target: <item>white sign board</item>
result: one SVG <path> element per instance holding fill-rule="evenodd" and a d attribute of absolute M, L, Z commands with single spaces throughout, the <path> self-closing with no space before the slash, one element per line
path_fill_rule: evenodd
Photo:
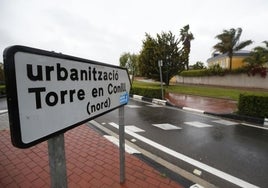
<path fill-rule="evenodd" d="M 9 111 L 11 135 L 13 144 L 17 147 L 23 148 L 31 146 L 52 136 L 60 133 L 119 107 L 123 105 L 127 104 L 130 90 L 130 82 L 127 70 L 123 68 L 74 57 L 22 46 L 13 46 L 5 50 L 4 55 L 4 65 L 6 77 L 8 107 Z"/>

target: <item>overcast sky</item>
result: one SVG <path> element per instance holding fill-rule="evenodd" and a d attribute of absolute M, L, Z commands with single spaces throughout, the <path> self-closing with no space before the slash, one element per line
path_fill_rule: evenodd
<path fill-rule="evenodd" d="M 170 31 L 179 38 L 179 32 L 182 27 L 188 24 L 195 38 L 192 42 L 192 47 L 190 57 L 191 65 L 197 61 L 205 62 L 210 57 L 213 50 L 212 46 L 218 42 L 214 37 L 225 29 L 242 27 L 243 31 L 241 40 L 252 39 L 254 44 L 245 49 L 250 50 L 256 46 L 260 46 L 264 40 L 268 40 L 268 0 L 224 0 L 220 1 L 214 0 L 103 0 L 0 0 L 0 47 L 1 53 L 7 47 L 11 45 L 24 45 L 51 51 L 61 52 L 65 54 L 98 61 L 110 64 L 118 65 L 120 56 L 123 52 L 139 53 L 142 47 L 142 42 L 145 38 L 145 33 L 148 33 L 155 37 L 156 33 L 166 32 Z"/>

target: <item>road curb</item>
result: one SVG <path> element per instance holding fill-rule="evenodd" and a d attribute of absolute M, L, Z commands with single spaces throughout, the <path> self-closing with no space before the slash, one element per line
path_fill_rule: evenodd
<path fill-rule="evenodd" d="M 184 106 L 176 106 L 168 101 L 154 98 L 150 98 L 146 97 L 140 95 L 130 94 L 130 97 L 134 98 L 132 99 L 137 99 L 143 101 L 149 102 L 161 105 L 173 107 L 189 111 L 204 114 L 222 117 L 231 119 L 243 121 L 251 123 L 254 123 L 261 127 L 268 127 L 268 118 L 259 118 L 248 116 L 241 115 L 233 113 L 231 114 L 220 114 L 216 113 L 208 112 L 201 110 Z"/>
<path fill-rule="evenodd" d="M 130 98 L 131 96 L 132 98 L 144 101 L 149 102 L 160 105 L 166 105 L 167 103 L 167 101 L 165 100 L 163 100 L 155 98 L 150 98 L 138 95 L 132 94 L 134 95 L 130 94 Z"/>

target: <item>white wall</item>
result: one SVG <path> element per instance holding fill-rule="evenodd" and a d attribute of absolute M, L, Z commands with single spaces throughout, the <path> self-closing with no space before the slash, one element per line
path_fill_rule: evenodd
<path fill-rule="evenodd" d="M 262 78 L 261 76 L 257 75 L 253 76 L 249 76 L 246 74 L 239 74 L 237 75 L 233 75 L 217 76 L 213 76 L 193 77 L 187 77 L 175 76 L 175 78 L 171 79 L 177 83 L 196 84 L 209 85 L 226 86 L 237 87 L 256 88 L 268 89 L 268 76 L 265 77 L 267 78 Z"/>

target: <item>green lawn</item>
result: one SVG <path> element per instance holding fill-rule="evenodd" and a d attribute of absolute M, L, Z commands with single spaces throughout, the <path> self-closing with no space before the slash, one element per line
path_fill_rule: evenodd
<path fill-rule="evenodd" d="M 249 89 L 231 88 L 211 86 L 197 85 L 189 85 L 182 84 L 178 85 L 164 86 L 166 92 L 168 92 L 182 94 L 196 95 L 203 96 L 218 98 L 230 99 L 238 101 L 237 100 L 239 99 L 239 95 L 242 94 L 248 94 L 264 96 L 268 96 L 268 91 L 266 91 L 255 89 Z M 160 83 L 150 83 L 138 81 L 134 81 L 133 85 L 135 86 L 151 88 L 159 88 L 161 87 Z"/>

